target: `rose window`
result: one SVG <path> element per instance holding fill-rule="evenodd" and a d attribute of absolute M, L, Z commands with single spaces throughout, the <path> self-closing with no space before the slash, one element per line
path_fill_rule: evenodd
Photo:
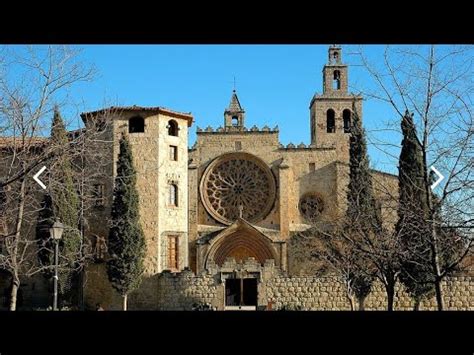
<path fill-rule="evenodd" d="M 303 196 L 300 201 L 299 207 L 302 214 L 308 222 L 315 222 L 321 214 L 324 208 L 323 200 L 318 196 L 314 194 L 308 194 L 310 195 Z"/>
<path fill-rule="evenodd" d="M 252 155 L 245 153 L 230 153 L 222 156 L 213 161 L 206 170 L 201 181 L 201 197 L 206 210 L 217 220 L 225 224 L 230 224 L 240 216 L 250 222 L 255 222 L 264 218 L 271 210 L 275 197 L 275 180 L 269 168 L 264 162 Z"/>

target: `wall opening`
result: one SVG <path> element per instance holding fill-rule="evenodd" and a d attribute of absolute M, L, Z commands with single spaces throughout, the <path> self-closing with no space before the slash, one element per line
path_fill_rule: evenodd
<path fill-rule="evenodd" d="M 178 186 L 175 184 L 170 184 L 169 187 L 169 200 L 168 202 L 169 206 L 176 207 L 178 206 Z"/>
<path fill-rule="evenodd" d="M 170 156 L 170 160 L 173 161 L 178 161 L 178 150 L 177 146 L 170 145 L 170 152 L 169 150 Z"/>
<path fill-rule="evenodd" d="M 343 112 L 343 119 L 344 129 L 344 133 L 350 133 L 351 123 L 351 112 L 349 109 L 345 109 Z"/>
<path fill-rule="evenodd" d="M 129 133 L 143 133 L 144 131 L 144 118 L 139 116 L 136 116 L 129 119 Z"/>
<path fill-rule="evenodd" d="M 229 278 L 225 280 L 225 295 L 226 293 L 225 306 L 227 307 L 250 306 L 257 306 L 258 290 L 258 284 L 256 278 Z"/>
<path fill-rule="evenodd" d="M 331 109 L 330 108 L 327 112 L 327 133 L 335 133 L 335 111 Z"/>
<path fill-rule="evenodd" d="M 341 87 L 341 74 L 339 70 L 335 70 L 333 73 L 333 89 L 335 90 L 339 90 Z"/>
<path fill-rule="evenodd" d="M 168 122 L 168 135 L 173 136 L 178 136 L 178 130 L 179 130 L 177 122 L 175 120 L 171 120 L 169 121 Z"/>
<path fill-rule="evenodd" d="M 238 116 L 232 116 L 232 126 L 237 127 L 235 126 L 239 126 L 239 120 Z"/>

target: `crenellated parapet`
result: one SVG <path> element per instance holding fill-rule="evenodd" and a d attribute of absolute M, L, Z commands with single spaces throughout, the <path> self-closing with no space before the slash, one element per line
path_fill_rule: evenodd
<path fill-rule="evenodd" d="M 278 133 L 279 129 L 278 125 L 272 128 L 267 125 L 259 128 L 255 125 L 249 128 L 247 127 L 235 127 L 231 126 L 229 127 L 225 127 L 219 126 L 218 128 L 214 128 L 210 126 L 208 126 L 204 129 L 198 126 L 196 130 L 196 134 L 218 134 L 241 133 L 245 132 L 248 133 Z"/>
<path fill-rule="evenodd" d="M 311 150 L 329 150 L 336 149 L 333 147 L 318 147 L 315 145 L 310 144 L 306 145 L 305 143 L 301 142 L 301 143 L 297 145 L 290 142 L 290 143 L 286 145 L 286 146 L 280 143 L 279 144 L 279 149 L 282 150 L 292 151 Z"/>

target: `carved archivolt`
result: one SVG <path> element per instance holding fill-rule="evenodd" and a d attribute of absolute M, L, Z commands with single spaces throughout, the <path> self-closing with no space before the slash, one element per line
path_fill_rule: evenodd
<path fill-rule="evenodd" d="M 229 225 L 240 216 L 249 222 L 256 222 L 266 217 L 274 204 L 276 193 L 276 186 L 274 177 L 269 167 L 260 159 L 250 154 L 241 152 L 225 154 L 215 159 L 207 168 L 202 177 L 200 187 L 201 199 L 208 213 L 219 222 Z"/>
<path fill-rule="evenodd" d="M 303 196 L 300 200 L 299 204 L 299 208 L 301 213 L 308 222 L 312 223 L 317 221 L 324 209 L 324 204 L 322 199 L 318 195 L 313 193 L 310 193 Z"/>

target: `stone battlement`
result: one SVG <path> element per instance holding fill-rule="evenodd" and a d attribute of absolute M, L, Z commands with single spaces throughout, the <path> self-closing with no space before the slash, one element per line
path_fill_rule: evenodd
<path fill-rule="evenodd" d="M 225 134 L 240 133 L 238 134 L 245 133 L 279 133 L 279 128 L 277 124 L 273 129 L 266 125 L 261 128 L 259 128 L 255 125 L 250 128 L 244 127 L 231 127 L 233 126 L 225 127 L 220 126 L 215 129 L 210 126 L 204 129 L 197 127 L 196 134 L 210 134 L 208 133 L 217 134 Z"/>
<path fill-rule="evenodd" d="M 279 149 L 282 150 L 331 150 L 336 148 L 334 147 L 318 147 L 315 145 L 310 144 L 306 145 L 303 142 L 297 145 L 296 145 L 292 143 L 287 144 L 286 146 L 280 143 L 279 145 Z"/>

